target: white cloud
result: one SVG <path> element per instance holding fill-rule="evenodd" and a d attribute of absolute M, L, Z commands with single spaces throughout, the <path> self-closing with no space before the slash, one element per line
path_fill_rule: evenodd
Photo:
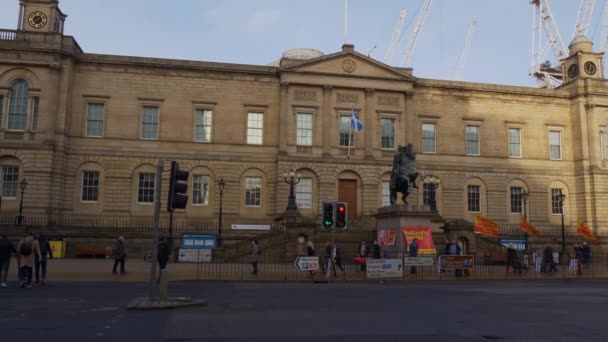
<path fill-rule="evenodd" d="M 248 27 L 251 29 L 259 29 L 270 26 L 276 22 L 279 18 L 281 14 L 280 10 L 276 9 L 270 10 L 262 10 L 256 11 L 249 17 L 248 22 Z"/>

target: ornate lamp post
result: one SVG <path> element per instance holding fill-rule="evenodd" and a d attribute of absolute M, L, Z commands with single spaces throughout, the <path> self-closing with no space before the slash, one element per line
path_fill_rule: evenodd
<path fill-rule="evenodd" d="M 297 206 L 296 201 L 294 190 L 294 186 L 299 183 L 301 178 L 301 174 L 296 174 L 296 173 L 293 169 L 288 172 L 287 171 L 283 173 L 283 176 L 286 183 L 290 185 L 290 194 L 288 198 L 288 204 L 286 209 L 289 210 L 297 210 Z"/>
<path fill-rule="evenodd" d="M 430 192 L 429 195 L 429 202 L 430 208 L 432 213 L 437 213 L 436 195 L 436 191 L 440 183 L 440 179 L 434 176 L 426 176 L 424 179 L 424 183 L 428 188 Z"/>
<path fill-rule="evenodd" d="M 565 236 L 564 215 L 564 203 L 566 195 L 562 193 L 558 194 L 558 199 L 560 203 L 561 217 L 561 222 L 562 242 L 562 255 L 564 255 L 566 250 L 565 243 Z"/>
<path fill-rule="evenodd" d="M 23 224 L 23 220 L 24 218 L 22 214 L 23 210 L 23 204 L 24 192 L 28 184 L 25 178 L 19 183 L 19 184 L 21 191 L 21 195 L 19 207 L 19 213 L 17 217 L 17 222 L 18 226 Z"/>
<path fill-rule="evenodd" d="M 524 218 L 526 221 L 527 223 L 527 212 L 526 214 L 527 201 L 529 197 L 529 193 L 524 190 L 522 194 L 521 193 L 523 204 L 523 212 Z M 524 252 L 527 252 L 528 242 L 528 234 L 526 233 L 524 233 L 525 245 L 524 249 L 525 248 Z"/>
<path fill-rule="evenodd" d="M 218 183 L 218 187 L 220 195 L 220 204 L 219 213 L 218 234 L 218 239 L 217 243 L 218 247 L 222 247 L 222 219 L 223 199 L 223 192 L 225 185 L 223 178 L 221 178 Z"/>

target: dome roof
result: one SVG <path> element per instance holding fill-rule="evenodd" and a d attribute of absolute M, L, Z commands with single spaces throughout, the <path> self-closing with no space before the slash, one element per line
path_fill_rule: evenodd
<path fill-rule="evenodd" d="M 316 49 L 308 48 L 297 48 L 295 49 L 290 49 L 286 51 L 282 54 L 282 58 L 298 59 L 303 60 L 311 59 L 323 56 L 325 55 L 320 51 Z"/>
<path fill-rule="evenodd" d="M 572 41 L 569 46 L 580 43 L 592 43 L 592 42 L 589 38 L 584 35 L 580 33 L 572 40 Z"/>

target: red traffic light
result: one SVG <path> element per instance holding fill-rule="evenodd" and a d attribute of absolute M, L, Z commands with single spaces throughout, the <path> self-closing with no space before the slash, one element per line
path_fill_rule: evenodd
<path fill-rule="evenodd" d="M 339 206 L 339 210 L 340 212 L 344 212 L 345 211 L 345 207 L 343 206 Z"/>

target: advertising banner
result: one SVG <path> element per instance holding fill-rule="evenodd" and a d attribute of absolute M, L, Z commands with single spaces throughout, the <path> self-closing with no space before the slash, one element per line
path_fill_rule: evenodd
<path fill-rule="evenodd" d="M 406 245 L 407 243 L 409 247 L 409 243 L 415 238 L 417 238 L 418 250 L 418 254 L 421 255 L 436 254 L 436 250 L 433 242 L 431 228 L 427 227 L 403 227 L 402 230 L 406 240 Z"/>
<path fill-rule="evenodd" d="M 368 279 L 387 278 L 399 278 L 403 277 L 403 263 L 402 259 L 368 259 L 366 269 Z"/>
<path fill-rule="evenodd" d="M 53 258 L 64 258 L 65 254 L 65 247 L 63 239 L 49 239 L 49 243 L 52 251 Z"/>
<path fill-rule="evenodd" d="M 432 257 L 404 257 L 404 266 L 422 266 L 420 267 L 429 266 L 433 266 L 435 263 L 435 259 Z"/>
<path fill-rule="evenodd" d="M 183 249 L 179 248 L 178 262 L 183 263 L 192 263 L 211 262 L 212 256 L 212 249 Z"/>
<path fill-rule="evenodd" d="M 473 269 L 473 256 L 467 255 L 441 255 L 439 265 L 441 269 Z"/>

